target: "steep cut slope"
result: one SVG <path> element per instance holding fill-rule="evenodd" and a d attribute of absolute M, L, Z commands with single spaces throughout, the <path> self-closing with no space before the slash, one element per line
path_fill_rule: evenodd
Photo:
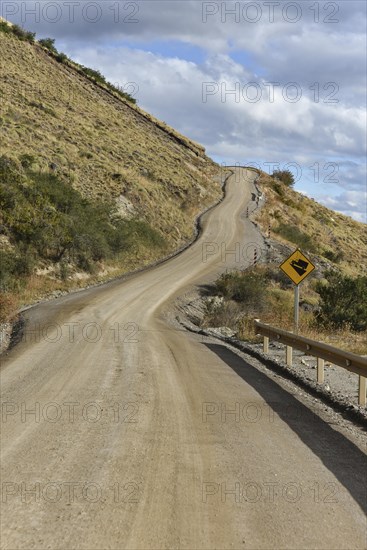
<path fill-rule="evenodd" d="M 127 101 L 114 95 L 77 72 L 70 63 L 58 63 L 41 45 L 20 41 L 12 35 L 0 33 L 1 83 L 1 153 L 19 160 L 25 154 L 32 156 L 32 169 L 47 172 L 51 167 L 63 180 L 68 181 L 85 196 L 94 199 L 114 199 L 120 206 L 121 212 L 131 211 L 165 234 L 170 247 L 177 246 L 192 236 L 194 216 L 207 205 L 216 200 L 220 194 L 220 186 L 211 178 L 217 167 L 206 156 L 203 148 L 180 135 Z"/>

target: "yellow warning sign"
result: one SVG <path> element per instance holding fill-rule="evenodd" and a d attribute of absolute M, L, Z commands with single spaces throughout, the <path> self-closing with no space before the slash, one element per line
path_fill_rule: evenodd
<path fill-rule="evenodd" d="M 293 283 L 297 285 L 301 283 L 315 268 L 311 261 L 298 249 L 286 260 L 279 266 L 282 271 L 291 279 Z"/>

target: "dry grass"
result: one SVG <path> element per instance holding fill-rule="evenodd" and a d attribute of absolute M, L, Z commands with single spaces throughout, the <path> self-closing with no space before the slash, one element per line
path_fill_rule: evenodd
<path fill-rule="evenodd" d="M 352 332 L 347 329 L 334 331 L 333 332 L 314 327 L 310 316 L 301 316 L 299 327 L 299 334 L 316 341 L 326 343 L 340 349 L 361 355 L 367 355 L 367 332 Z M 238 337 L 249 342 L 258 343 L 262 341 L 262 336 L 257 336 L 254 327 L 254 316 L 243 315 L 239 320 L 237 326 Z M 261 316 L 260 321 L 293 333 L 293 321 L 291 312 L 286 320 L 284 319 L 279 323 L 279 316 L 269 313 Z"/>
<path fill-rule="evenodd" d="M 193 233 L 193 219 L 201 211 L 220 197 L 220 185 L 217 178 L 218 167 L 206 157 L 202 148 L 137 107 L 110 93 L 78 73 L 72 66 L 59 64 L 40 46 L 18 41 L 15 37 L 0 33 L 0 54 L 3 60 L 0 87 L 0 136 L 3 154 L 19 159 L 24 154 L 32 155 L 37 159 L 36 169 L 47 171 L 51 162 L 56 164 L 58 175 L 87 197 L 97 199 L 117 199 L 122 196 L 129 200 L 137 214 L 165 236 L 170 251 L 187 242 Z M 269 176 L 262 173 L 259 184 L 266 197 L 265 206 L 258 212 L 257 219 L 265 234 L 269 225 L 274 231 L 281 222 L 298 227 L 312 238 L 321 250 L 341 251 L 345 258 L 338 265 L 347 275 L 365 272 L 367 255 L 367 239 L 365 226 L 323 207 L 288 188 L 283 198 L 276 191 Z M 24 305 L 42 298 L 53 290 L 65 290 L 86 285 L 86 280 L 71 279 L 63 282 L 46 275 L 31 277 L 15 297 L 7 296 L 13 304 Z M 118 260 L 100 267 L 98 274 L 88 277 L 88 284 L 119 275 L 156 260 L 160 252 L 143 248 L 124 258 L 123 266 Z M 289 298 L 283 297 L 273 289 L 274 311 L 268 321 L 286 325 L 289 314 Z M 317 298 L 309 279 L 301 288 L 310 304 Z M 273 232 L 273 237 L 282 241 L 281 237 Z"/>
<path fill-rule="evenodd" d="M 17 306 L 17 298 L 13 294 L 9 293 L 0 293 L 0 324 L 6 322 L 11 321 L 15 315 L 16 310 Z"/>
<path fill-rule="evenodd" d="M 323 342 L 338 348 L 358 354 L 363 355 L 367 355 L 367 332 L 353 332 L 347 329 L 334 331 L 329 331 L 325 329 L 316 328 L 310 315 L 301 313 L 299 327 L 299 334 L 303 336 L 319 342 Z M 250 342 L 257 343 L 262 341 L 262 337 L 256 335 L 254 327 L 254 319 L 257 316 L 243 314 L 238 320 L 236 326 L 237 333 L 239 338 Z M 293 312 L 290 311 L 288 316 L 285 316 L 280 320 L 278 315 L 269 312 L 260 316 L 261 322 L 292 332 L 293 332 Z"/>

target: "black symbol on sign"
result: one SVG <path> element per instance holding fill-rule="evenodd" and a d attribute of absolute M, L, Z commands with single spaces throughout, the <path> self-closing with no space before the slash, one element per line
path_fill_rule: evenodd
<path fill-rule="evenodd" d="M 295 260 L 291 261 L 291 265 L 296 272 L 301 276 L 305 274 L 307 270 L 309 263 L 299 259 L 300 260 Z"/>

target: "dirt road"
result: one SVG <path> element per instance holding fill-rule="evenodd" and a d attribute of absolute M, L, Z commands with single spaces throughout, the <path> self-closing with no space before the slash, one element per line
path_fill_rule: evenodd
<path fill-rule="evenodd" d="M 224 262 L 244 265 L 253 252 L 253 242 L 262 247 L 262 239 L 243 213 L 253 208 L 254 173 L 238 169 L 229 182 L 225 201 L 205 216 L 201 238 L 180 256 L 129 279 L 46 303 L 29 310 L 26 337 L 3 363 L 1 373 L 2 398 L 1 449 L 2 480 L 1 549 L 129 549 L 134 550 L 195 549 L 365 548 L 364 456 L 357 444 L 330 424 L 310 413 L 306 406 L 240 356 L 218 344 L 207 342 L 165 323 L 161 308 L 191 285 L 206 282 L 223 269 Z M 241 242 L 241 258 L 229 253 Z"/>

